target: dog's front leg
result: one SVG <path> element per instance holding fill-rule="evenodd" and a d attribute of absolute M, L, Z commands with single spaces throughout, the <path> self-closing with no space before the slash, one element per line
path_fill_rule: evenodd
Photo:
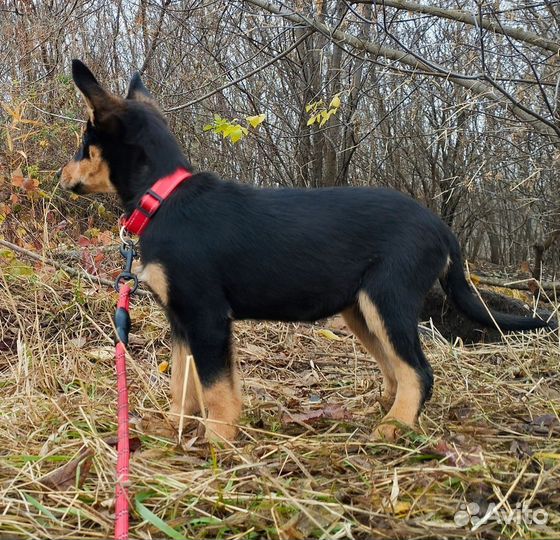
<path fill-rule="evenodd" d="M 173 336 L 172 347 L 171 374 L 170 390 L 171 398 L 171 404 L 170 409 L 171 419 L 174 424 L 179 424 L 181 416 L 191 416 L 201 411 L 201 401 L 202 397 L 197 390 L 197 374 L 190 350 L 184 339 L 178 336 Z"/>
<path fill-rule="evenodd" d="M 173 361 L 178 363 L 172 369 L 171 391 L 172 399 L 172 412 L 176 416 L 183 409 L 183 415 L 203 409 L 207 412 L 205 420 L 206 438 L 210 440 L 233 440 L 238 432 L 237 424 L 241 415 L 242 403 L 240 388 L 231 350 L 231 322 L 227 315 L 218 312 L 204 313 L 197 311 L 196 320 L 190 320 L 182 330 L 186 333 L 195 363 L 189 369 L 187 357 L 180 345 L 174 347 Z M 188 372 L 188 382 L 185 380 Z"/>

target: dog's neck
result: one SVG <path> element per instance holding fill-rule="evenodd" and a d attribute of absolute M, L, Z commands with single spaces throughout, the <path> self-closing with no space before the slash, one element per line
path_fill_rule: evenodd
<path fill-rule="evenodd" d="M 184 168 L 192 172 L 192 168 L 186 157 L 182 156 L 180 159 L 169 160 L 169 162 L 158 167 L 145 167 L 133 174 L 128 178 L 128 182 L 122 184 L 122 188 L 117 187 L 117 191 L 126 214 L 129 215 L 136 207 L 141 198 L 147 190 L 151 188 L 158 180 L 169 175 L 179 168 Z"/>

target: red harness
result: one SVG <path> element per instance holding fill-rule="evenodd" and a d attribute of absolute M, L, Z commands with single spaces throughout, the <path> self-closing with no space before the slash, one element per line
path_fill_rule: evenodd
<path fill-rule="evenodd" d="M 156 181 L 151 188 L 147 190 L 141 198 L 137 206 L 133 211 L 128 219 L 124 220 L 123 224 L 126 230 L 130 233 L 140 236 L 165 199 L 169 197 L 174 190 L 183 182 L 192 177 L 192 173 L 183 168 L 179 168 L 171 174 Z"/>

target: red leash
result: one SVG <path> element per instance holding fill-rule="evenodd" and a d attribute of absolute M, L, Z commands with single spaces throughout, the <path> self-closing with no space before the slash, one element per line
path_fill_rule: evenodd
<path fill-rule="evenodd" d="M 117 479 L 115 499 L 115 531 L 114 536 L 116 540 L 128 540 L 129 528 L 129 502 L 128 493 L 130 449 L 129 444 L 129 420 L 127 379 L 126 374 L 126 349 L 130 327 L 129 307 L 131 294 L 135 292 L 138 286 L 138 278 L 132 271 L 132 263 L 137 254 L 134 242 L 129 235 L 134 234 L 140 235 L 146 227 L 165 199 L 167 199 L 181 183 L 191 178 L 192 173 L 184 168 L 179 168 L 171 174 L 158 180 L 141 198 L 136 207 L 127 220 L 122 220 L 120 236 L 122 243 L 119 251 L 126 261 L 123 270 L 114 283 L 119 296 L 115 317 L 115 325 L 118 339 L 115 352 L 118 395 L 118 432 L 117 455 Z M 127 285 L 129 280 L 133 280 L 133 287 Z"/>
<path fill-rule="evenodd" d="M 115 498 L 115 529 L 114 536 L 116 540 L 128 540 L 129 526 L 129 502 L 128 493 L 130 449 L 129 444 L 129 418 L 128 395 L 126 368 L 126 349 L 130 327 L 129 307 L 131 294 L 135 291 L 138 285 L 137 276 L 131 273 L 132 262 L 136 254 L 133 241 L 121 234 L 123 242 L 120 251 L 126 261 L 124 271 L 116 278 L 115 287 L 119 295 L 115 317 L 115 324 L 118 340 L 116 344 L 115 356 L 118 394 L 117 403 L 118 416 L 117 449 L 117 478 Z M 131 279 L 135 282 L 133 288 L 126 282 Z"/>

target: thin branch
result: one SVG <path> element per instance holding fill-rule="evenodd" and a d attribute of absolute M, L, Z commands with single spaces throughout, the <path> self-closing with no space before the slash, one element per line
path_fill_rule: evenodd
<path fill-rule="evenodd" d="M 289 47 L 277 55 L 272 58 L 261 66 L 216 89 L 211 91 L 204 95 L 194 100 L 187 103 L 166 109 L 165 112 L 173 112 L 187 108 L 208 98 L 230 87 L 235 85 L 244 80 L 251 77 L 267 67 L 268 67 L 288 54 L 297 47 L 311 35 L 316 31 L 313 29 L 309 29 L 306 33 Z"/>
<path fill-rule="evenodd" d="M 473 15 L 467 11 L 443 8 L 434 6 L 426 5 L 404 0 L 353 0 L 353 3 L 362 4 L 371 4 L 406 10 L 412 12 L 435 16 L 461 22 L 468 25 L 474 25 Z M 484 19 L 481 17 L 476 22 L 483 28 L 512 38 L 547 50 L 555 54 L 560 53 L 560 43 L 554 40 L 550 40 L 535 33 L 516 28 L 506 27 L 492 20 Z"/>
<path fill-rule="evenodd" d="M 374 43 L 362 40 L 339 30 L 333 31 L 330 27 L 316 19 L 311 19 L 293 11 L 287 10 L 268 0 L 245 0 L 258 7 L 298 24 L 304 24 L 328 37 L 336 45 L 345 44 L 359 50 L 364 50 L 376 56 L 381 56 L 393 61 L 410 66 L 415 69 L 432 70 L 447 74 L 447 79 L 454 83 L 467 89 L 477 95 L 482 96 L 504 106 L 520 120 L 531 125 L 534 130 L 558 140 L 560 136 L 560 127 L 521 105 L 509 95 L 506 100 L 492 85 L 480 80 L 479 76 L 475 78 L 451 72 L 444 67 L 420 57 L 410 52 L 404 52 Z"/>
<path fill-rule="evenodd" d="M 59 262 L 48 258 L 16 245 L 10 242 L 0 239 L 0 246 L 3 246 L 15 252 L 17 252 L 27 257 L 62 270 L 70 276 L 83 278 L 95 284 L 108 286 L 112 288 L 114 286 L 114 282 L 91 274 L 82 270 L 78 270 Z M 140 296 L 151 296 L 150 292 L 140 289 L 139 289 L 134 293 Z"/>

